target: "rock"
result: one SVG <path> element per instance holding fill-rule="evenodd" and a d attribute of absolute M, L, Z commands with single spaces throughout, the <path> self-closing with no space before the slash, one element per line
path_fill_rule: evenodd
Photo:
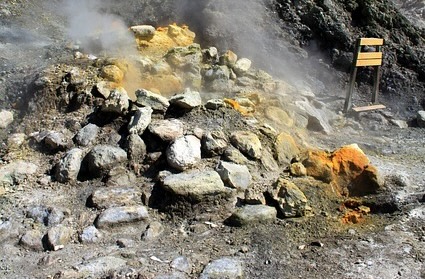
<path fill-rule="evenodd" d="M 147 150 L 145 142 L 143 140 L 139 135 L 135 134 L 130 134 L 128 137 L 126 142 L 128 155 L 130 160 L 138 162 L 143 162 L 144 159 L 147 153 Z"/>
<path fill-rule="evenodd" d="M 24 143 L 26 139 L 26 134 L 22 133 L 14 133 L 9 136 L 7 140 L 7 146 L 9 150 L 17 149 L 21 147 Z"/>
<path fill-rule="evenodd" d="M 136 100 L 136 104 L 142 106 L 147 107 L 151 107 L 154 111 L 164 113 L 166 112 L 170 104 L 168 100 L 164 97 L 144 89 L 138 89 L 135 94 L 137 99 Z"/>
<path fill-rule="evenodd" d="M 95 87 L 97 91 L 104 99 L 108 99 L 112 90 L 116 87 L 116 84 L 112 82 L 108 81 L 101 81 L 97 83 Z"/>
<path fill-rule="evenodd" d="M 146 221 L 149 217 L 147 208 L 144 206 L 122 206 L 120 207 L 112 207 L 107 209 L 100 214 L 97 218 L 95 222 L 95 227 L 102 229 L 106 228 L 120 225 L 128 223 L 132 223 L 142 221 Z"/>
<path fill-rule="evenodd" d="M 173 70 L 169 64 L 163 59 L 162 59 L 152 66 L 151 72 L 156 75 L 169 75 L 173 73 Z"/>
<path fill-rule="evenodd" d="M 206 81 L 208 82 L 219 81 L 226 82 L 229 80 L 231 72 L 229 68 L 225 65 L 218 66 L 214 65 L 211 69 L 207 70 L 204 75 Z"/>
<path fill-rule="evenodd" d="M 329 123 L 328 120 L 328 116 L 334 114 L 329 111 L 324 109 L 325 108 L 318 109 L 316 108 L 306 101 L 296 101 L 295 103 L 298 108 L 299 108 L 306 113 L 307 113 L 308 117 L 308 123 L 307 128 L 312 131 L 325 132 L 323 133 L 328 134 L 332 133 L 332 128 Z"/>
<path fill-rule="evenodd" d="M 277 210 L 273 207 L 262 205 L 246 205 L 237 209 L 226 221 L 227 224 L 234 226 L 244 226 L 249 225 L 254 223 L 265 222 L 270 222 L 276 220 Z"/>
<path fill-rule="evenodd" d="M 417 116 L 417 123 L 420 128 L 425 128 L 425 111 L 418 111 Z"/>
<path fill-rule="evenodd" d="M 238 131 L 233 133 L 232 132 L 230 139 L 232 144 L 237 148 L 244 154 L 254 159 L 260 159 L 262 155 L 261 150 L 262 152 L 262 146 L 260 141 L 257 135 L 249 131 Z"/>
<path fill-rule="evenodd" d="M 100 176 L 105 173 L 113 167 L 127 160 L 127 155 L 125 151 L 121 148 L 108 145 L 97 145 L 86 155 L 85 159 L 88 164 L 88 169 L 91 175 L 96 177 Z"/>
<path fill-rule="evenodd" d="M 31 176 L 35 174 L 38 168 L 35 164 L 19 160 L 6 165 L 0 168 L 0 186 L 11 186 L 17 184 L 19 184 L 23 182 Z"/>
<path fill-rule="evenodd" d="M 207 101 L 205 105 L 205 108 L 213 110 L 217 110 L 218 109 L 226 106 L 226 103 L 221 99 L 211 99 Z"/>
<path fill-rule="evenodd" d="M 279 178 L 277 182 L 273 186 L 273 188 L 268 190 L 269 196 L 275 200 L 277 204 L 281 214 L 285 217 L 297 217 L 304 216 L 309 208 L 307 205 L 308 200 L 304 194 L 295 184 L 290 181 L 285 179 Z"/>
<path fill-rule="evenodd" d="M 87 243 L 95 243 L 99 241 L 103 236 L 103 234 L 94 226 L 88 226 L 90 227 L 86 227 L 79 236 L 79 238 L 80 242 L 84 244 Z"/>
<path fill-rule="evenodd" d="M 184 273 L 178 272 L 171 272 L 173 273 L 161 274 L 160 274 L 154 277 L 154 279 L 187 279 L 188 277 Z"/>
<path fill-rule="evenodd" d="M 230 50 L 228 50 L 219 58 L 220 62 L 221 65 L 225 65 L 231 68 L 236 64 L 238 58 L 236 54 Z"/>
<path fill-rule="evenodd" d="M 245 165 L 240 165 L 228 162 L 220 161 L 220 162 L 216 170 L 219 174 L 222 180 L 228 185 L 233 188 L 240 190 L 246 190 L 250 185 L 252 181 L 251 175 L 248 169 Z"/>
<path fill-rule="evenodd" d="M 224 278 L 229 279 L 240 279 L 244 278 L 242 263 L 238 259 L 225 257 L 211 262 L 206 266 L 200 275 L 199 279 L 220 279 Z"/>
<path fill-rule="evenodd" d="M 168 142 L 172 141 L 178 138 L 183 136 L 184 132 L 184 123 L 177 119 L 166 119 L 164 120 L 156 120 L 151 123 L 148 128 L 151 133 L 157 136 L 162 140 Z"/>
<path fill-rule="evenodd" d="M 62 225 L 58 225 L 48 230 L 46 237 L 46 244 L 49 249 L 53 251 L 56 251 L 64 248 L 64 245 L 68 244 L 70 242 L 73 232 L 74 231 L 70 228 Z"/>
<path fill-rule="evenodd" d="M 185 109 L 192 109 L 196 107 L 198 107 L 202 105 L 202 101 L 200 93 L 196 91 L 192 91 L 190 88 L 186 88 L 186 90 L 181 94 L 176 95 L 171 98 L 170 100 L 170 104 L 172 104 L 178 107 Z"/>
<path fill-rule="evenodd" d="M 16 232 L 15 231 L 15 227 L 12 220 L 7 218 L 0 218 L 0 242 L 3 243 L 4 243 L 4 241 L 10 238 L 15 237 L 17 237 L 18 233 Z"/>
<path fill-rule="evenodd" d="M 191 270 L 191 266 L 189 260 L 184 256 L 180 256 L 172 260 L 171 264 L 170 262 L 170 267 L 179 271 L 189 274 Z"/>
<path fill-rule="evenodd" d="M 130 120 L 129 124 L 128 125 L 128 130 L 130 134 L 136 134 L 140 136 L 142 135 L 151 122 L 152 118 L 152 115 L 153 111 L 151 107 L 144 107 L 142 108 L 137 108 Z"/>
<path fill-rule="evenodd" d="M 56 180 L 62 183 L 65 183 L 69 181 L 76 181 L 80 170 L 83 156 L 83 150 L 77 148 L 73 148 L 67 152 L 57 165 L 56 168 L 56 172 L 55 176 Z"/>
<path fill-rule="evenodd" d="M 128 187 L 128 185 L 133 185 L 137 183 L 136 180 L 137 179 L 134 173 L 126 168 L 122 166 L 117 166 L 110 170 L 107 175 L 106 180 L 106 186 L 109 187 Z"/>
<path fill-rule="evenodd" d="M 13 113 L 10 111 L 5 110 L 1 110 L 0 113 L 0 129 L 4 129 L 6 128 L 13 122 L 14 118 Z"/>
<path fill-rule="evenodd" d="M 155 32 L 156 31 L 154 27 L 150 25 L 138 25 L 136 26 L 131 26 L 130 28 L 134 33 L 136 36 L 146 38 L 154 36 Z"/>
<path fill-rule="evenodd" d="M 35 221 L 39 223 L 41 223 L 47 226 L 57 225 L 61 223 L 64 219 L 67 212 L 64 212 L 64 211 L 54 207 L 38 206 L 36 206 L 31 208 L 26 212 L 26 216 L 27 218 L 31 218 Z"/>
<path fill-rule="evenodd" d="M 188 197 L 195 200 L 195 201 L 199 201 L 208 196 L 213 196 L 226 193 L 227 191 L 219 175 L 216 171 L 191 171 L 182 173 L 170 175 L 165 178 L 162 185 L 165 190 L 175 195 L 183 197 Z"/>
<path fill-rule="evenodd" d="M 122 82 L 124 78 L 124 74 L 123 72 L 118 66 L 114 65 L 106 65 L 108 66 L 104 66 L 101 71 L 101 76 L 106 79 L 113 82 L 117 83 L 121 83 Z"/>
<path fill-rule="evenodd" d="M 129 107 L 130 101 L 129 97 L 125 89 L 121 87 L 118 87 L 113 90 L 102 106 L 101 110 L 104 112 L 115 113 L 120 114 L 124 114 L 128 111 Z"/>
<path fill-rule="evenodd" d="M 224 152 L 223 155 L 223 159 L 224 159 L 231 162 L 242 165 L 247 164 L 249 161 L 239 150 L 232 146 L 228 146 Z"/>
<path fill-rule="evenodd" d="M 202 151 L 208 155 L 209 156 L 213 156 L 222 155 L 226 149 L 228 145 L 228 141 L 225 135 L 222 131 L 212 131 L 204 134 L 202 138 Z"/>
<path fill-rule="evenodd" d="M 294 124 L 294 120 L 290 117 L 286 111 L 279 107 L 273 106 L 268 106 L 264 111 L 265 116 L 275 124 L 282 127 L 282 123 L 285 127 L 292 127 Z"/>
<path fill-rule="evenodd" d="M 234 70 L 237 75 L 243 75 L 251 68 L 251 64 L 252 64 L 251 60 L 250 60 L 246 58 L 242 58 L 238 60 L 237 60 L 235 64 L 232 69 Z"/>
<path fill-rule="evenodd" d="M 307 171 L 303 164 L 299 162 L 298 162 L 291 164 L 290 169 L 290 173 L 295 176 L 302 177 L 300 176 L 305 176 L 307 175 Z"/>
<path fill-rule="evenodd" d="M 277 136 L 277 137 L 274 143 L 274 145 L 278 162 L 281 164 L 289 165 L 292 159 L 296 157 L 300 152 L 300 151 L 291 135 L 290 135 L 286 133 L 282 133 Z"/>
<path fill-rule="evenodd" d="M 377 193 L 383 186 L 384 182 L 382 178 L 375 167 L 371 165 L 369 160 L 362 150 L 361 150 L 356 143 L 339 148 L 330 154 L 322 151 L 309 151 L 307 159 L 303 160 L 303 164 L 307 170 L 307 174 L 321 180 L 331 184 L 336 191 L 342 195 L 347 196 L 362 196 Z"/>
<path fill-rule="evenodd" d="M 78 276 L 73 276 L 73 278 L 77 277 L 84 278 L 99 278 L 103 275 L 108 273 L 110 271 L 118 270 L 126 265 L 126 260 L 119 258 L 111 256 L 101 257 L 92 259 L 88 261 L 77 265 L 72 268 L 78 272 Z"/>
<path fill-rule="evenodd" d="M 142 240 L 147 241 L 151 241 L 156 239 L 163 233 L 164 229 L 163 225 L 159 222 L 156 221 L 152 222 L 151 222 L 145 231 L 142 235 Z"/>
<path fill-rule="evenodd" d="M 407 122 L 403 120 L 393 119 L 389 119 L 390 123 L 399 128 L 403 129 L 407 129 L 409 126 Z"/>
<path fill-rule="evenodd" d="M 67 146 L 66 139 L 65 141 L 65 136 L 61 133 L 54 131 L 42 131 L 44 132 L 39 132 L 31 134 L 31 137 L 38 143 L 42 143 L 46 149 L 47 148 L 50 151 L 56 152 L 57 151 L 65 149 Z"/>
<path fill-rule="evenodd" d="M 44 251 L 42 239 L 44 234 L 43 232 L 33 229 L 35 230 L 30 230 L 26 232 L 25 233 L 20 239 L 19 242 L 20 245 L 28 249 L 35 251 Z"/>
<path fill-rule="evenodd" d="M 272 153 L 267 149 L 263 149 L 262 152 L 261 163 L 267 171 L 277 171 L 279 170 L 279 166 L 273 157 Z"/>
<path fill-rule="evenodd" d="M 85 126 L 79 130 L 75 137 L 75 142 L 79 145 L 83 146 L 87 146 L 93 144 L 95 141 L 97 137 L 100 130 L 100 129 L 97 125 L 90 123 Z"/>
<path fill-rule="evenodd" d="M 168 164 L 172 167 L 178 170 L 182 171 L 191 167 L 198 163 L 201 159 L 201 145 L 200 141 L 197 137 L 190 135 L 184 136 L 176 139 L 167 149 L 166 153 L 167 159 Z"/>
<path fill-rule="evenodd" d="M 131 187 L 126 187 L 124 188 L 104 188 L 96 189 L 92 194 L 89 199 L 89 201 L 92 205 L 98 209 L 104 209 L 112 207 L 123 206 L 127 206 L 139 204 L 141 201 L 141 193 L 138 189 Z"/>

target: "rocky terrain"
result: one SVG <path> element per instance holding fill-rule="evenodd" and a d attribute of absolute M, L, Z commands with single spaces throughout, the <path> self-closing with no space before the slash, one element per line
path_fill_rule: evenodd
<path fill-rule="evenodd" d="M 125 4 L 94 1 L 4 1 L 0 6 L 1 20 L 0 39 L 1 58 L 0 177 L 0 273 L 2 278 L 425 278 L 425 225 L 424 220 L 425 181 L 423 174 L 425 147 L 425 126 L 423 70 L 423 29 L 414 25 L 399 12 L 400 7 L 384 1 L 243 1 L 247 11 L 241 12 L 239 1 L 201 1 L 194 3 L 183 1 L 129 1 Z M 386 110 L 345 115 L 341 113 L 354 39 L 359 35 L 384 37 L 386 42 L 381 91 Z M 371 83 L 368 69 L 360 74 L 354 103 L 359 105 L 369 98 Z"/>

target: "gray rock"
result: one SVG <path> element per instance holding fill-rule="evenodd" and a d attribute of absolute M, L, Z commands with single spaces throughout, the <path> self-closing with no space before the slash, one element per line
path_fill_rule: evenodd
<path fill-rule="evenodd" d="M 172 104 L 184 109 L 192 109 L 196 107 L 198 107 L 202 105 L 202 101 L 200 93 L 196 91 L 193 91 L 189 88 L 187 88 L 182 94 L 178 94 L 174 96 L 170 99 L 170 104 Z"/>
<path fill-rule="evenodd" d="M 257 135 L 249 131 L 237 131 L 233 133 L 232 132 L 230 139 L 232 144 L 237 148 L 244 154 L 254 159 L 260 159 L 262 155 L 262 146 L 260 141 Z"/>
<path fill-rule="evenodd" d="M 308 123 L 307 127 L 309 130 L 323 132 L 327 134 L 329 134 L 332 132 L 332 128 L 328 121 L 328 115 L 334 115 L 330 111 L 323 108 L 320 109 L 316 108 L 306 101 L 296 101 L 295 103 L 297 107 L 306 113 L 307 113 L 308 117 Z"/>
<path fill-rule="evenodd" d="M 164 141 L 172 141 L 184 135 L 184 123 L 177 119 L 166 119 L 164 120 L 158 120 L 152 121 L 148 128 L 151 133 L 159 137 L 160 138 Z"/>
<path fill-rule="evenodd" d="M 95 190 L 92 194 L 90 200 L 94 207 L 98 209 L 104 209 L 112 207 L 123 206 L 128 206 L 133 205 L 140 204 L 141 200 L 141 193 L 138 189 L 131 187 L 126 187 L 124 188 L 100 188 Z"/>
<path fill-rule="evenodd" d="M 273 186 L 273 188 L 268 190 L 268 192 L 272 198 L 276 201 L 279 206 L 280 213 L 285 217 L 297 217 L 304 216 L 309 209 L 307 204 L 308 200 L 302 191 L 293 183 L 285 179 L 280 178 Z"/>
<path fill-rule="evenodd" d="M 100 130 L 100 129 L 97 125 L 90 123 L 85 126 L 79 130 L 75 137 L 75 142 L 79 145 L 83 146 L 87 146 L 91 144 L 93 144 L 97 137 Z"/>
<path fill-rule="evenodd" d="M 234 66 L 233 65 L 233 69 L 237 75 L 242 75 L 246 73 L 251 67 L 252 61 L 246 58 L 242 58 L 238 60 L 237 60 Z"/>
<path fill-rule="evenodd" d="M 164 230 L 163 226 L 160 222 L 154 221 L 152 222 L 151 222 L 145 231 L 142 235 L 142 240 L 149 241 L 155 240 L 156 239 L 162 234 Z"/>
<path fill-rule="evenodd" d="M 72 228 L 67 227 L 62 225 L 58 225 L 48 230 L 47 234 L 46 241 L 47 246 L 50 250 L 55 251 L 62 249 L 67 244 L 70 242 L 73 232 Z"/>
<path fill-rule="evenodd" d="M 108 145 L 97 145 L 87 154 L 85 158 L 88 164 L 88 168 L 90 172 L 94 176 L 100 176 L 105 173 L 113 167 L 127 160 L 127 153 L 121 148 Z"/>
<path fill-rule="evenodd" d="M 118 87 L 113 90 L 105 101 L 101 108 L 102 112 L 107 112 L 120 114 L 124 114 L 128 111 L 129 107 L 130 101 L 129 97 L 125 89 L 121 87 Z"/>
<path fill-rule="evenodd" d="M 99 241 L 103 236 L 103 234 L 94 226 L 88 226 L 90 227 L 86 227 L 79 236 L 79 239 L 81 243 L 95 243 Z"/>
<path fill-rule="evenodd" d="M 64 135 L 61 133 L 53 131 L 51 131 L 47 133 L 47 134 L 44 138 L 44 142 L 45 146 L 51 150 L 55 151 L 58 150 L 62 150 L 66 148 L 67 146 L 67 142 Z"/>
<path fill-rule="evenodd" d="M 246 205 L 237 209 L 226 221 L 229 225 L 236 226 L 243 226 L 248 225 L 253 223 L 266 222 L 270 222 L 275 220 L 277 215 L 277 210 L 273 207 L 268 206 L 264 205 Z"/>
<path fill-rule="evenodd" d="M 99 94 L 101 94 L 104 99 L 108 99 L 110 95 L 111 91 L 113 91 L 113 84 L 115 83 L 108 81 L 101 81 L 96 84 L 96 89 Z"/>
<path fill-rule="evenodd" d="M 180 272 L 171 272 L 173 273 L 161 274 L 160 274 L 154 277 L 154 279 L 187 279 L 188 277 L 184 273 Z"/>
<path fill-rule="evenodd" d="M 205 72 L 205 77 L 206 81 L 222 80 L 225 81 L 229 80 L 230 76 L 230 70 L 227 66 L 223 65 L 221 66 L 214 66 L 210 69 Z"/>
<path fill-rule="evenodd" d="M 190 272 L 191 266 L 189 260 L 184 256 L 180 256 L 174 259 L 173 259 L 170 265 L 172 268 L 185 273 L 189 274 Z"/>
<path fill-rule="evenodd" d="M 127 149 L 128 155 L 130 160 L 138 162 L 142 162 L 144 159 L 147 153 L 146 145 L 142 138 L 139 135 L 135 134 L 130 134 L 127 139 Z"/>
<path fill-rule="evenodd" d="M 407 129 L 409 126 L 407 122 L 403 120 L 395 119 L 389 119 L 390 123 L 399 128 L 403 129 Z"/>
<path fill-rule="evenodd" d="M 226 106 L 225 102 L 221 99 L 211 99 L 207 101 L 205 105 L 205 108 L 213 110 L 217 110 L 218 109 Z"/>
<path fill-rule="evenodd" d="M 238 260 L 233 258 L 229 258 L 225 257 L 227 258 L 222 258 L 211 262 L 205 267 L 200 276 L 199 279 L 224 279 L 222 278 L 231 279 L 240 279 L 244 278 L 243 272 L 243 268 L 242 263 Z"/>
<path fill-rule="evenodd" d="M 221 160 L 216 170 L 219 174 L 222 180 L 229 186 L 236 189 L 241 190 L 246 190 L 250 185 L 252 181 L 252 177 L 247 166 L 222 161 Z"/>
<path fill-rule="evenodd" d="M 14 223 L 11 219 L 1 218 L 0 219 L 0 243 L 1 243 L 7 239 L 14 237 L 15 231 L 15 227 L 13 223 Z"/>
<path fill-rule="evenodd" d="M 208 132 L 203 135 L 202 140 L 202 150 L 209 156 L 213 156 L 222 155 L 226 149 L 228 145 L 228 141 L 225 135 L 222 131 L 211 131 L 213 132 Z"/>
<path fill-rule="evenodd" d="M 45 219 L 44 220 L 45 225 L 48 226 L 52 226 L 60 224 L 65 218 L 70 213 L 67 211 L 65 211 L 55 207 L 48 207 L 47 210 L 47 215 Z"/>
<path fill-rule="evenodd" d="M 34 229 L 35 230 L 30 230 L 26 232 L 25 233 L 20 239 L 19 242 L 20 245 L 28 249 L 35 251 L 42 251 L 44 250 L 42 240 L 44 233 L 38 230 Z"/>
<path fill-rule="evenodd" d="M 417 123 L 420 128 L 425 128 L 425 111 L 418 111 L 417 116 Z"/>
<path fill-rule="evenodd" d="M 130 121 L 128 125 L 128 130 L 130 134 L 137 134 L 141 136 L 143 134 L 145 130 L 151 122 L 152 118 L 151 118 L 153 111 L 151 107 L 145 107 L 141 108 L 137 108 L 130 120 Z"/>
<path fill-rule="evenodd" d="M 232 146 L 228 146 L 225 151 L 223 155 L 223 159 L 234 163 L 243 165 L 244 164 L 248 163 L 249 161 L 238 149 Z"/>
<path fill-rule="evenodd" d="M 279 166 L 273 157 L 274 157 L 269 150 L 265 149 L 262 150 L 261 164 L 264 166 L 266 170 L 271 171 L 275 171 L 279 170 Z"/>
<path fill-rule="evenodd" d="M 35 164 L 27 162 L 21 161 L 19 160 L 6 165 L 0 168 L 0 186 L 13 186 L 11 185 L 19 184 L 23 182 L 31 176 L 35 174 L 38 168 Z"/>
<path fill-rule="evenodd" d="M 137 99 L 136 100 L 136 104 L 146 107 L 150 107 L 155 111 L 165 113 L 167 110 L 170 104 L 168 100 L 164 97 L 160 95 L 149 91 L 144 89 L 138 89 L 135 93 Z"/>
<path fill-rule="evenodd" d="M 123 206 L 119 207 L 113 207 L 107 209 L 99 215 L 95 223 L 96 227 L 101 229 L 115 226 L 120 225 L 127 223 L 132 223 L 142 221 L 146 221 L 149 217 L 147 209 L 145 206 Z"/>
<path fill-rule="evenodd" d="M 56 172 L 55 176 L 57 181 L 63 183 L 71 181 L 76 181 L 80 170 L 83 156 L 83 150 L 77 148 L 73 148 L 67 152 L 57 165 L 56 168 Z"/>
<path fill-rule="evenodd" d="M 4 129 L 6 128 L 13 122 L 14 118 L 13 113 L 10 111 L 5 110 L 1 110 L 0 113 L 0 129 Z"/>
<path fill-rule="evenodd" d="M 170 175 L 165 178 L 163 182 L 163 187 L 169 192 L 175 195 L 185 197 L 189 197 L 195 200 L 199 201 L 208 196 L 214 196 L 220 194 L 226 193 L 227 190 L 222 181 L 219 175 L 216 171 L 191 171 L 188 172 Z"/>
<path fill-rule="evenodd" d="M 148 37 L 152 37 L 155 33 L 156 31 L 154 27 L 150 25 L 136 25 L 129 28 L 134 32 L 134 34 L 137 36 L 145 38 Z"/>
<path fill-rule="evenodd" d="M 178 138 L 168 147 L 166 152 L 167 160 L 168 164 L 172 167 L 178 170 L 182 171 L 191 167 L 198 163 L 201 159 L 201 145 L 200 140 L 196 137 L 192 135 L 189 135 Z"/>
<path fill-rule="evenodd" d="M 78 278 L 99 278 L 103 275 L 110 271 L 117 270 L 125 266 L 127 261 L 123 259 L 111 256 L 104 256 L 106 257 L 101 257 L 89 260 L 89 261 L 77 265 L 73 267 L 78 273 Z"/>

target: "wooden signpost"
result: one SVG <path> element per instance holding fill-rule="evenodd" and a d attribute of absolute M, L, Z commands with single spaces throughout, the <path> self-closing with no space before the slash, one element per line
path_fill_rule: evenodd
<path fill-rule="evenodd" d="M 361 38 L 357 40 L 355 53 L 354 54 L 353 61 L 350 78 L 349 87 L 346 97 L 344 107 L 344 112 L 347 113 L 351 109 L 352 105 L 352 96 L 354 88 L 357 71 L 357 67 L 371 66 L 375 67 L 374 78 L 374 84 L 371 101 L 372 105 L 361 107 L 356 107 L 352 109 L 357 112 L 386 108 L 384 105 L 377 104 L 377 100 L 379 88 L 380 71 L 381 69 L 383 55 L 381 51 L 381 48 L 384 43 L 384 40 L 379 38 Z M 363 49 L 367 47 L 369 48 L 366 51 Z"/>

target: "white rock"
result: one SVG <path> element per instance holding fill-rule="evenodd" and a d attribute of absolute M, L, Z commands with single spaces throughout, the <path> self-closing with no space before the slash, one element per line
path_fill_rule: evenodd
<path fill-rule="evenodd" d="M 237 61 L 233 67 L 233 71 L 234 70 L 236 74 L 241 75 L 245 74 L 251 67 L 252 61 L 246 58 L 242 58 L 238 60 Z"/>
<path fill-rule="evenodd" d="M 419 127 L 424 128 L 425 128 L 425 111 L 418 111 L 417 116 L 417 123 Z"/>
<path fill-rule="evenodd" d="M 121 87 L 114 89 L 110 94 L 108 98 L 104 103 L 102 107 L 102 111 L 107 112 L 122 114 L 124 114 L 128 111 L 130 99 L 125 89 Z"/>
<path fill-rule="evenodd" d="M 94 226 L 89 226 L 88 228 L 87 226 L 79 236 L 79 240 L 83 243 L 94 243 L 100 240 L 103 236 L 103 234 Z"/>
<path fill-rule="evenodd" d="M 248 225 L 253 223 L 264 222 L 269 222 L 275 220 L 277 215 L 277 211 L 274 207 L 263 205 L 245 205 L 244 207 L 238 208 L 226 222 L 231 225 L 238 226 L 243 226 Z"/>
<path fill-rule="evenodd" d="M 73 181 L 77 180 L 78 174 L 80 170 L 83 156 L 83 150 L 77 148 L 73 148 L 65 154 L 65 156 L 61 159 L 56 168 L 56 179 L 60 182 L 64 183 L 69 181 Z"/>
<path fill-rule="evenodd" d="M 167 156 L 167 161 L 169 165 L 178 170 L 182 171 L 193 166 L 198 163 L 201 159 L 201 144 L 200 140 L 196 137 L 192 135 L 188 135 L 183 137 L 177 138 L 168 148 L 166 152 Z"/>
<path fill-rule="evenodd" d="M 246 190 L 250 185 L 252 181 L 252 177 L 246 165 L 240 165 L 223 161 L 220 162 L 217 168 L 217 171 L 224 182 L 228 184 L 231 187 L 235 188 L 239 190 Z"/>
<path fill-rule="evenodd" d="M 122 206 L 118 207 L 112 207 L 107 209 L 99 215 L 95 223 L 96 227 L 101 229 L 115 226 L 127 223 L 130 223 L 147 220 L 149 217 L 147 208 L 144 206 Z"/>
<path fill-rule="evenodd" d="M 230 279 L 240 279 L 244 278 L 243 271 L 242 263 L 238 260 L 233 258 L 229 258 L 225 257 L 227 258 L 222 258 L 211 262 L 205 267 L 200 276 L 199 279 L 219 279 L 223 278 Z"/>
<path fill-rule="evenodd" d="M 128 125 L 128 129 L 130 134 L 137 134 L 141 136 L 145 130 L 149 125 L 151 123 L 153 111 L 151 107 L 144 107 L 140 108 L 136 108 L 138 109 L 135 111 L 133 116 L 132 116 Z"/>
<path fill-rule="evenodd" d="M 178 94 L 174 96 L 170 99 L 170 103 L 184 109 L 193 109 L 193 108 L 201 106 L 202 102 L 201 96 L 199 92 L 190 90 L 188 87 L 182 94 Z"/>
<path fill-rule="evenodd" d="M 177 119 L 166 119 L 164 120 L 156 120 L 151 123 L 148 128 L 151 133 L 157 136 L 163 140 L 164 141 L 172 141 L 184 135 L 184 123 Z"/>
<path fill-rule="evenodd" d="M 134 33 L 136 36 L 145 37 L 150 37 L 154 35 L 156 30 L 155 29 L 153 26 L 149 25 L 136 25 L 136 26 L 129 27 Z"/>
<path fill-rule="evenodd" d="M 9 186 L 21 183 L 32 175 L 35 174 L 38 168 L 35 164 L 27 162 L 21 161 L 16 161 L 4 166 L 0 168 L 0 185 L 4 185 Z"/>
<path fill-rule="evenodd" d="M 136 98 L 136 104 L 146 107 L 150 107 L 155 111 L 162 112 L 166 112 L 170 104 L 167 98 L 164 97 L 160 95 L 149 91 L 144 89 L 140 89 L 135 92 Z"/>
<path fill-rule="evenodd" d="M 10 125 L 13 121 L 14 120 L 13 113 L 10 111 L 5 110 L 1 110 L 0 113 L 0 129 L 4 129 Z"/>
<path fill-rule="evenodd" d="M 90 123 L 79 130 L 80 131 L 76 134 L 75 139 L 76 143 L 82 146 L 87 146 L 93 143 L 96 139 L 100 130 L 100 129 L 97 125 Z"/>

